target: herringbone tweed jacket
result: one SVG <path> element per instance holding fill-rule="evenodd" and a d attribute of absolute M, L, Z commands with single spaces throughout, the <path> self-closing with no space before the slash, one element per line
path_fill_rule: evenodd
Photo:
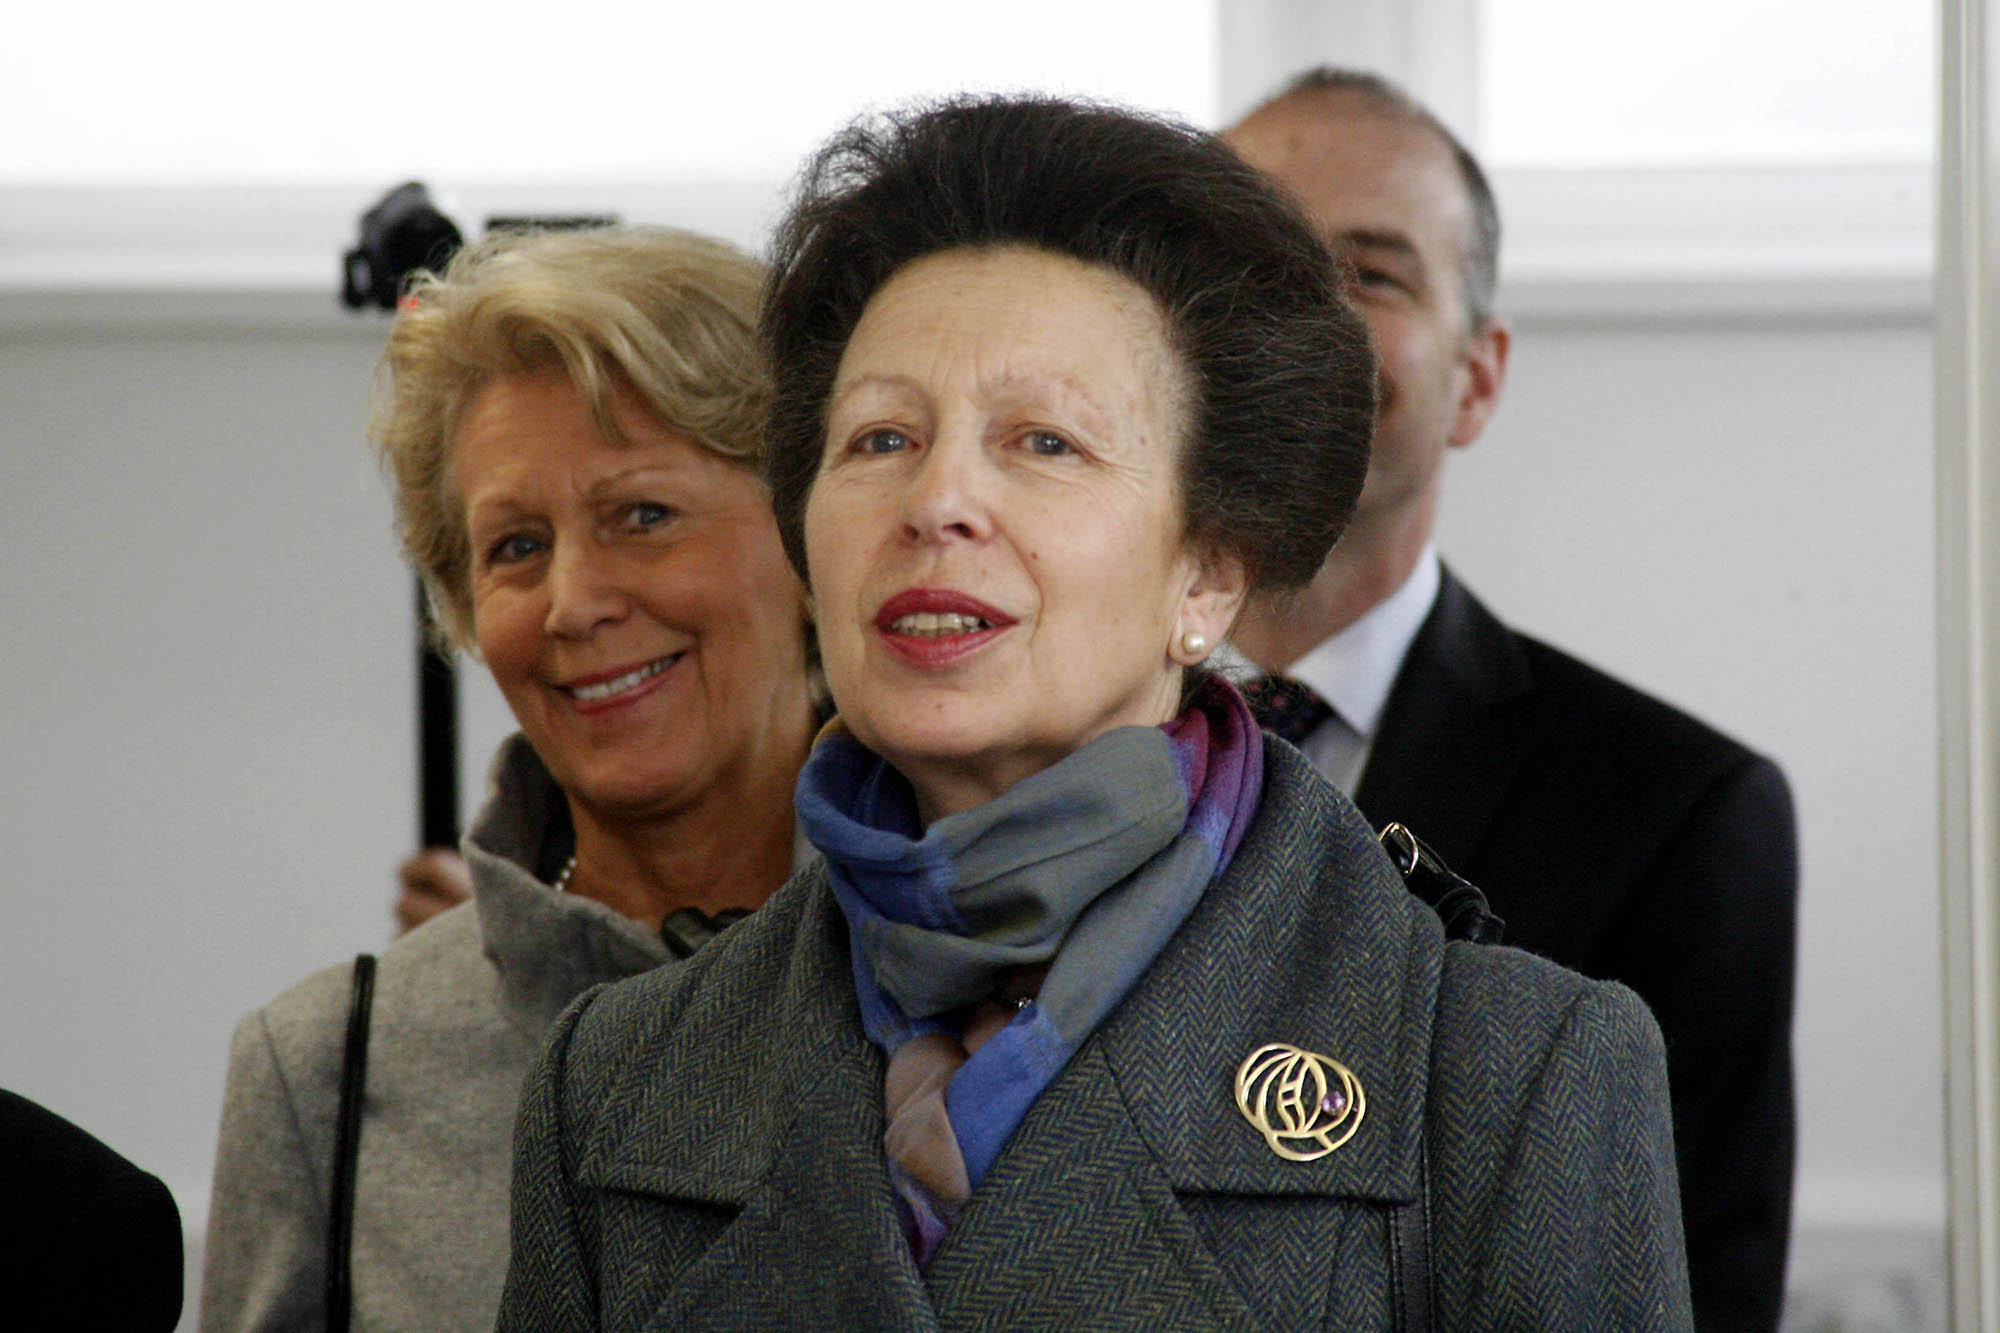
<path fill-rule="evenodd" d="M 589 993 L 559 1021 L 526 1089 L 516 1141 L 512 1252 L 500 1328 L 541 1331 L 581 1329 L 1390 1328 L 1389 1206 L 1417 1197 L 1428 1152 L 1438 1313 L 1443 1329 L 1648 1329 L 1690 1326 L 1661 1039 L 1636 997 L 1514 950 L 1444 942 L 1436 917 L 1407 894 L 1360 815 L 1286 744 L 1269 741 L 1264 805 L 1236 857 L 1159 959 L 1034 1106 L 930 1264 L 920 1274 L 900 1233 L 882 1159 L 883 1060 L 859 1028 L 844 924 L 818 865 L 799 874 L 759 912 L 687 965 Z M 1246 1054 L 1274 1040 L 1335 1058 L 1355 1071 L 1367 1108 L 1353 1139 L 1316 1162 L 1283 1160 L 1236 1107 L 1233 1079 Z"/>
<path fill-rule="evenodd" d="M 1787 782 L 1775 765 L 1695 719 L 1501 623 L 1447 568 L 1437 602 L 1412 644 L 1384 710 L 1354 802 L 1375 824 L 1403 821 L 1489 897 L 1510 942 L 1593 977 L 1622 981 L 1640 994 L 1664 1032 L 1696 1323 L 1705 1330 L 1773 1330 L 1781 1319 L 1795 1154 L 1792 1033 L 1798 873 L 1794 818 Z"/>

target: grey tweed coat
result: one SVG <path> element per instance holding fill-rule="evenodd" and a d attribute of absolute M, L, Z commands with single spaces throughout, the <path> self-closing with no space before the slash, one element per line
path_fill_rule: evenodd
<path fill-rule="evenodd" d="M 589 899 L 555 894 L 540 877 L 567 852 L 568 823 L 561 793 L 522 736 L 504 743 L 493 766 L 494 792 L 465 841 L 475 898 L 401 938 L 382 954 L 377 976 L 358 1163 L 352 1255 L 354 1328 L 432 1333 L 491 1328 L 505 1272 L 511 1135 L 521 1083 L 553 1018 L 585 988 L 662 964 L 670 955 L 653 932 Z M 311 976 L 244 1019 L 235 1033 L 218 1146 L 203 1277 L 201 1328 L 207 1333 L 322 1330 L 329 1187 L 352 966 L 346 962 Z"/>
<path fill-rule="evenodd" d="M 1443 1329 L 1675 1329 L 1691 1325 L 1662 1052 L 1657 1029 L 1635 996 L 1511 949 L 1444 942 L 1436 917 L 1407 894 L 1358 813 L 1287 745 L 1271 741 L 1263 807 L 1234 861 L 1154 965 L 1034 1106 L 925 1272 L 916 1270 L 899 1230 L 881 1154 L 883 1061 L 859 1029 L 844 924 L 818 865 L 795 877 L 757 916 L 688 964 L 588 994 L 560 1020 L 526 1086 L 517 1138 L 512 1251 L 501 1329 L 1390 1328 L 1389 1206 L 1416 1197 L 1429 1153 L 1437 1304 Z M 1237 1109 L 1232 1086 L 1244 1056 L 1273 1040 L 1336 1058 L 1354 1071 L 1366 1096 L 1366 1115 L 1349 1143 L 1313 1163 L 1281 1159 Z"/>

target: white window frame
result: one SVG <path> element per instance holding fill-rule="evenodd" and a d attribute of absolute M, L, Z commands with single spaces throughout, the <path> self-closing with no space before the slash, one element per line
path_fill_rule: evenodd
<path fill-rule="evenodd" d="M 1496 170 L 1491 173 L 1503 220 L 1499 306 L 1506 313 L 1537 319 L 1622 321 L 1875 315 L 1899 322 L 1929 317 L 1934 185 L 1929 163 L 1895 166 Z M 1219 103 L 1225 122 L 1240 116 L 1299 70 L 1320 62 L 1380 71 L 1406 88 L 1470 143 L 1477 141 L 1478 0 L 1222 0 L 1219 10 L 1222 61 Z"/>
<path fill-rule="evenodd" d="M 1942 901 L 1946 1083 L 1946 1142 L 1953 1328 L 1967 1330 L 2000 1328 L 2000 373 L 2000 257 L 1992 242 L 2000 233 L 2000 33 L 1990 25 L 1986 0 L 1942 0 L 1943 99 L 1939 244 L 1936 477 Z"/>
<path fill-rule="evenodd" d="M 1505 222 L 1500 303 L 1505 312 L 1536 319 L 1806 318 L 1873 313 L 1900 322 L 1929 316 L 1933 193 L 1929 167 L 1902 167 L 1573 171 L 1500 171 L 1494 175 Z M 340 253 L 353 242 L 358 218 L 380 192 L 331 188 L 106 189 L 0 187 L 0 326 L 84 318 L 118 306 L 143 318 L 332 319 Z M 1324 61 L 1375 68 L 1395 78 L 1468 136 L 1476 110 L 1477 0 L 1215 0 L 1220 52 L 1217 105 L 1226 124 L 1302 67 Z M 579 187 L 517 186 L 453 192 L 470 226 L 489 214 L 609 212 L 632 221 L 673 222 L 760 247 L 787 185 L 776 178 Z"/>

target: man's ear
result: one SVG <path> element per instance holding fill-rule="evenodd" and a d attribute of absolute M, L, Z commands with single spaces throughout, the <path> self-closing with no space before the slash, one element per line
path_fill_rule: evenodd
<path fill-rule="evenodd" d="M 1465 380 L 1448 442 L 1452 447 L 1465 447 L 1478 438 L 1497 408 L 1504 387 L 1511 342 L 1511 328 L 1502 318 L 1489 319 L 1469 335 L 1463 361 Z"/>
<path fill-rule="evenodd" d="M 1197 659 L 1204 657 L 1225 639 L 1241 608 L 1248 592 L 1249 580 L 1243 561 L 1232 553 L 1213 550 L 1196 555 L 1190 579 L 1173 632 L 1175 653 L 1189 633 L 1200 635 L 1208 647 Z"/>

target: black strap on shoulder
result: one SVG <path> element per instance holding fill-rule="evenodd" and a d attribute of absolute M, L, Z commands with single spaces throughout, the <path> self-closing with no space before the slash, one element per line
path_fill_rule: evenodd
<path fill-rule="evenodd" d="M 1442 860 L 1404 825 L 1394 821 L 1383 828 L 1378 840 L 1404 879 L 1408 889 L 1433 908 L 1443 923 L 1447 938 L 1485 944 L 1500 943 L 1505 922 L 1491 911 L 1481 890 L 1451 871 Z"/>
<path fill-rule="evenodd" d="M 349 1327 L 351 1306 L 351 1252 L 356 1168 L 376 960 L 372 954 L 362 953 L 355 958 L 338 1107 L 326 1259 L 325 1292 L 326 1327 L 332 1331 Z"/>
<path fill-rule="evenodd" d="M 1418 1197 L 1390 1207 L 1388 1219 L 1394 1328 L 1400 1333 L 1432 1333 L 1439 1327 L 1432 1245 L 1432 1210 L 1428 1134 L 1420 1132 Z M 1380 843 L 1412 892 L 1432 908 L 1442 921 L 1447 939 L 1486 944 L 1499 943 L 1505 923 L 1491 911 L 1481 890 L 1451 871 L 1433 851 L 1401 823 L 1390 823 L 1381 830 Z"/>
<path fill-rule="evenodd" d="M 1431 1196 L 1427 1143 L 1420 1147 L 1420 1189 L 1416 1200 L 1390 1206 L 1388 1218 L 1393 1326 L 1396 1333 L 1433 1333 L 1439 1327 L 1435 1305 L 1435 1285 L 1432 1258 Z"/>

